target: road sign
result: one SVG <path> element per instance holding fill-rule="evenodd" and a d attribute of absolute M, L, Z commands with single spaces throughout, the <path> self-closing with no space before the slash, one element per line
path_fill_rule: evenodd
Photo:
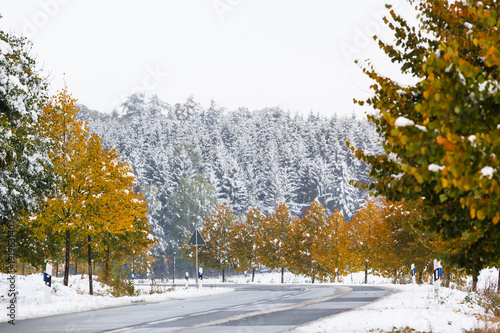
<path fill-rule="evenodd" d="M 198 278 L 198 272 L 197 274 L 198 268 L 198 246 L 201 245 L 206 245 L 205 241 L 204 240 L 198 230 L 195 230 L 188 243 L 188 245 L 193 245 L 195 246 L 196 258 L 196 269 L 195 273 L 196 279 L 196 284 L 197 288 L 199 287 Z"/>
<path fill-rule="evenodd" d="M 198 230 L 195 230 L 192 235 L 188 243 L 188 245 L 206 245 L 205 241 L 204 240 Z"/>

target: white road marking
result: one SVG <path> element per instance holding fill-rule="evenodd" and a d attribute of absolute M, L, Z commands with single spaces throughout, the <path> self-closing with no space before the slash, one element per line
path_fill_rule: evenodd
<path fill-rule="evenodd" d="M 209 311 L 197 313 L 190 314 L 189 316 L 195 316 L 207 314 L 217 312 L 220 310 L 212 310 L 210 311 Z"/>
<path fill-rule="evenodd" d="M 156 321 L 147 323 L 149 325 L 151 325 L 159 323 L 169 322 L 173 321 L 184 318 L 182 317 L 172 317 L 174 318 L 170 318 L 163 320 Z"/>
<path fill-rule="evenodd" d="M 110 331 L 106 331 L 105 333 L 116 333 L 126 331 L 131 329 L 133 328 L 129 327 L 127 328 L 123 328 Z"/>

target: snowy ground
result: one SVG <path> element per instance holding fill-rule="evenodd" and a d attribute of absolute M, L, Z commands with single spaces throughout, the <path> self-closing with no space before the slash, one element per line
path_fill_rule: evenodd
<path fill-rule="evenodd" d="M 395 293 L 367 306 L 306 325 L 295 330 L 296 333 L 303 332 L 377 332 L 381 331 L 392 332 L 393 328 L 403 328 L 408 327 L 420 332 L 448 332 L 453 333 L 486 326 L 481 317 L 486 313 L 477 303 L 476 297 L 464 292 L 441 287 L 437 300 L 435 299 L 433 287 L 429 285 L 405 285 L 401 286 L 385 285 L 384 287 L 394 289 Z M 471 300 L 467 302 L 468 296 Z"/>
<path fill-rule="evenodd" d="M 45 287 L 42 274 L 34 274 L 26 276 L 16 276 L 17 303 L 15 316 L 16 320 L 83 311 L 140 303 L 153 303 L 175 299 L 182 299 L 231 292 L 232 288 L 200 288 L 202 289 L 176 287 L 175 290 L 167 290 L 171 288 L 160 288 L 164 293 L 154 294 L 144 294 L 134 297 L 114 297 L 106 294 L 108 288 L 95 281 L 93 285 L 94 297 L 88 294 L 89 285 L 87 277 L 77 276 L 70 276 L 69 287 L 65 287 L 61 278 L 52 278 L 51 306 L 46 306 L 44 297 Z M 10 302 L 9 292 L 9 283 L 7 274 L 0 274 L 0 305 L 3 310 Z M 5 310 L 0 315 L 0 323 L 10 320 Z M 152 288 L 143 288 L 146 293 Z"/>
<path fill-rule="evenodd" d="M 436 300 L 433 287 L 429 285 L 394 285 L 387 279 L 370 275 L 367 283 L 392 289 L 394 293 L 372 304 L 297 328 L 294 332 L 298 333 L 313 332 L 375 332 L 386 331 L 391 332 L 394 327 L 399 328 L 409 327 L 421 332 L 460 332 L 476 328 L 483 328 L 486 324 L 482 319 L 485 314 L 484 309 L 478 305 L 476 294 L 442 287 Z M 168 287 L 163 287 L 164 293 L 158 294 L 116 298 L 106 295 L 106 287 L 98 283 L 94 283 L 94 293 L 105 296 L 88 296 L 88 280 L 79 276 L 70 276 L 70 288 L 62 286 L 62 279 L 58 278 L 54 284 L 51 307 L 44 306 L 44 287 L 41 273 L 27 276 L 18 276 L 16 289 L 19 293 L 17 299 L 16 319 L 22 319 L 139 303 L 155 302 L 216 294 L 233 291 L 231 288 L 192 288 L 186 289 L 178 285 L 175 290 L 167 291 Z M 281 280 L 280 273 L 256 273 L 254 284 L 278 284 Z M 495 269 L 483 270 L 479 278 L 478 288 L 482 288 L 497 279 L 499 272 Z M 8 293 L 9 285 L 6 274 L 0 274 L 0 301 L 3 309 L 9 300 Z M 342 285 L 361 284 L 364 280 L 364 273 L 356 273 L 343 278 L 343 282 L 331 284 Z M 294 275 L 290 273 L 285 273 L 285 284 L 307 284 L 312 283 L 309 278 Z M 251 284 L 251 275 L 228 276 L 226 286 L 232 283 Z M 220 279 L 210 278 L 203 281 L 204 285 L 221 283 Z M 150 286 L 140 286 L 146 292 L 150 291 Z M 7 321 L 9 317 L 1 316 L 0 321 Z M 190 283 L 194 283 L 194 279 L 190 279 Z"/>

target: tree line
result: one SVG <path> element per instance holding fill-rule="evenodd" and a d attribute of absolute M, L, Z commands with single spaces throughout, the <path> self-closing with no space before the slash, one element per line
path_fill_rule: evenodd
<path fill-rule="evenodd" d="M 272 214 L 265 215 L 256 208 L 251 209 L 244 219 L 240 219 L 225 204 L 219 204 L 215 213 L 205 220 L 201 233 L 206 242 L 205 246 L 198 247 L 200 264 L 206 267 L 222 271 L 222 279 L 225 280 L 225 271 L 232 270 L 241 272 L 251 270 L 253 282 L 256 267 L 263 265 L 271 269 L 281 271 L 281 282 L 284 283 L 284 270 L 311 278 L 312 284 L 316 281 L 337 281 L 344 278 L 352 272 L 365 271 L 365 284 L 369 272 L 391 278 L 396 282 L 411 282 L 411 264 L 417 266 L 417 281 L 422 284 L 433 273 L 432 260 L 442 256 L 443 252 L 452 253 L 461 251 L 463 244 L 459 242 L 448 242 L 431 234 L 419 233 L 410 226 L 423 218 L 422 206 L 407 202 L 393 203 L 379 199 L 369 201 L 358 210 L 351 221 L 346 221 L 338 210 L 329 215 L 325 208 L 317 201 L 313 201 L 301 218 L 292 215 L 287 204 L 282 202 Z M 445 263 L 445 284 L 449 285 L 450 281 L 460 284 L 464 284 L 465 271 Z M 182 255 L 194 261 L 193 246 L 185 246 Z"/>

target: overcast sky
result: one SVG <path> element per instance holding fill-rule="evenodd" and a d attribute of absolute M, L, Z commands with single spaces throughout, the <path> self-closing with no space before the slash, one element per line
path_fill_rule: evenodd
<path fill-rule="evenodd" d="M 21 34 L 33 40 L 36 58 L 50 79 L 53 92 L 64 87 L 64 81 L 73 94 L 80 102 L 100 111 L 109 112 L 126 96 L 138 89 L 157 96 L 171 104 L 182 102 L 192 94 L 203 106 L 208 106 L 211 99 L 231 110 L 242 106 L 253 110 L 269 106 L 280 106 L 287 111 L 307 113 L 311 110 L 324 115 L 363 113 L 351 100 L 355 97 L 367 97 L 369 82 L 354 63 L 354 59 L 374 59 L 377 68 L 388 75 L 395 75 L 394 69 L 387 65 L 370 36 L 376 33 L 390 41 L 389 31 L 382 22 L 381 17 L 387 14 L 384 3 L 393 3 L 397 12 L 410 16 L 412 12 L 405 0 L 365 0 L 349 1 L 327 0 L 74 0 L 0 0 L 0 27 L 5 31 Z"/>

